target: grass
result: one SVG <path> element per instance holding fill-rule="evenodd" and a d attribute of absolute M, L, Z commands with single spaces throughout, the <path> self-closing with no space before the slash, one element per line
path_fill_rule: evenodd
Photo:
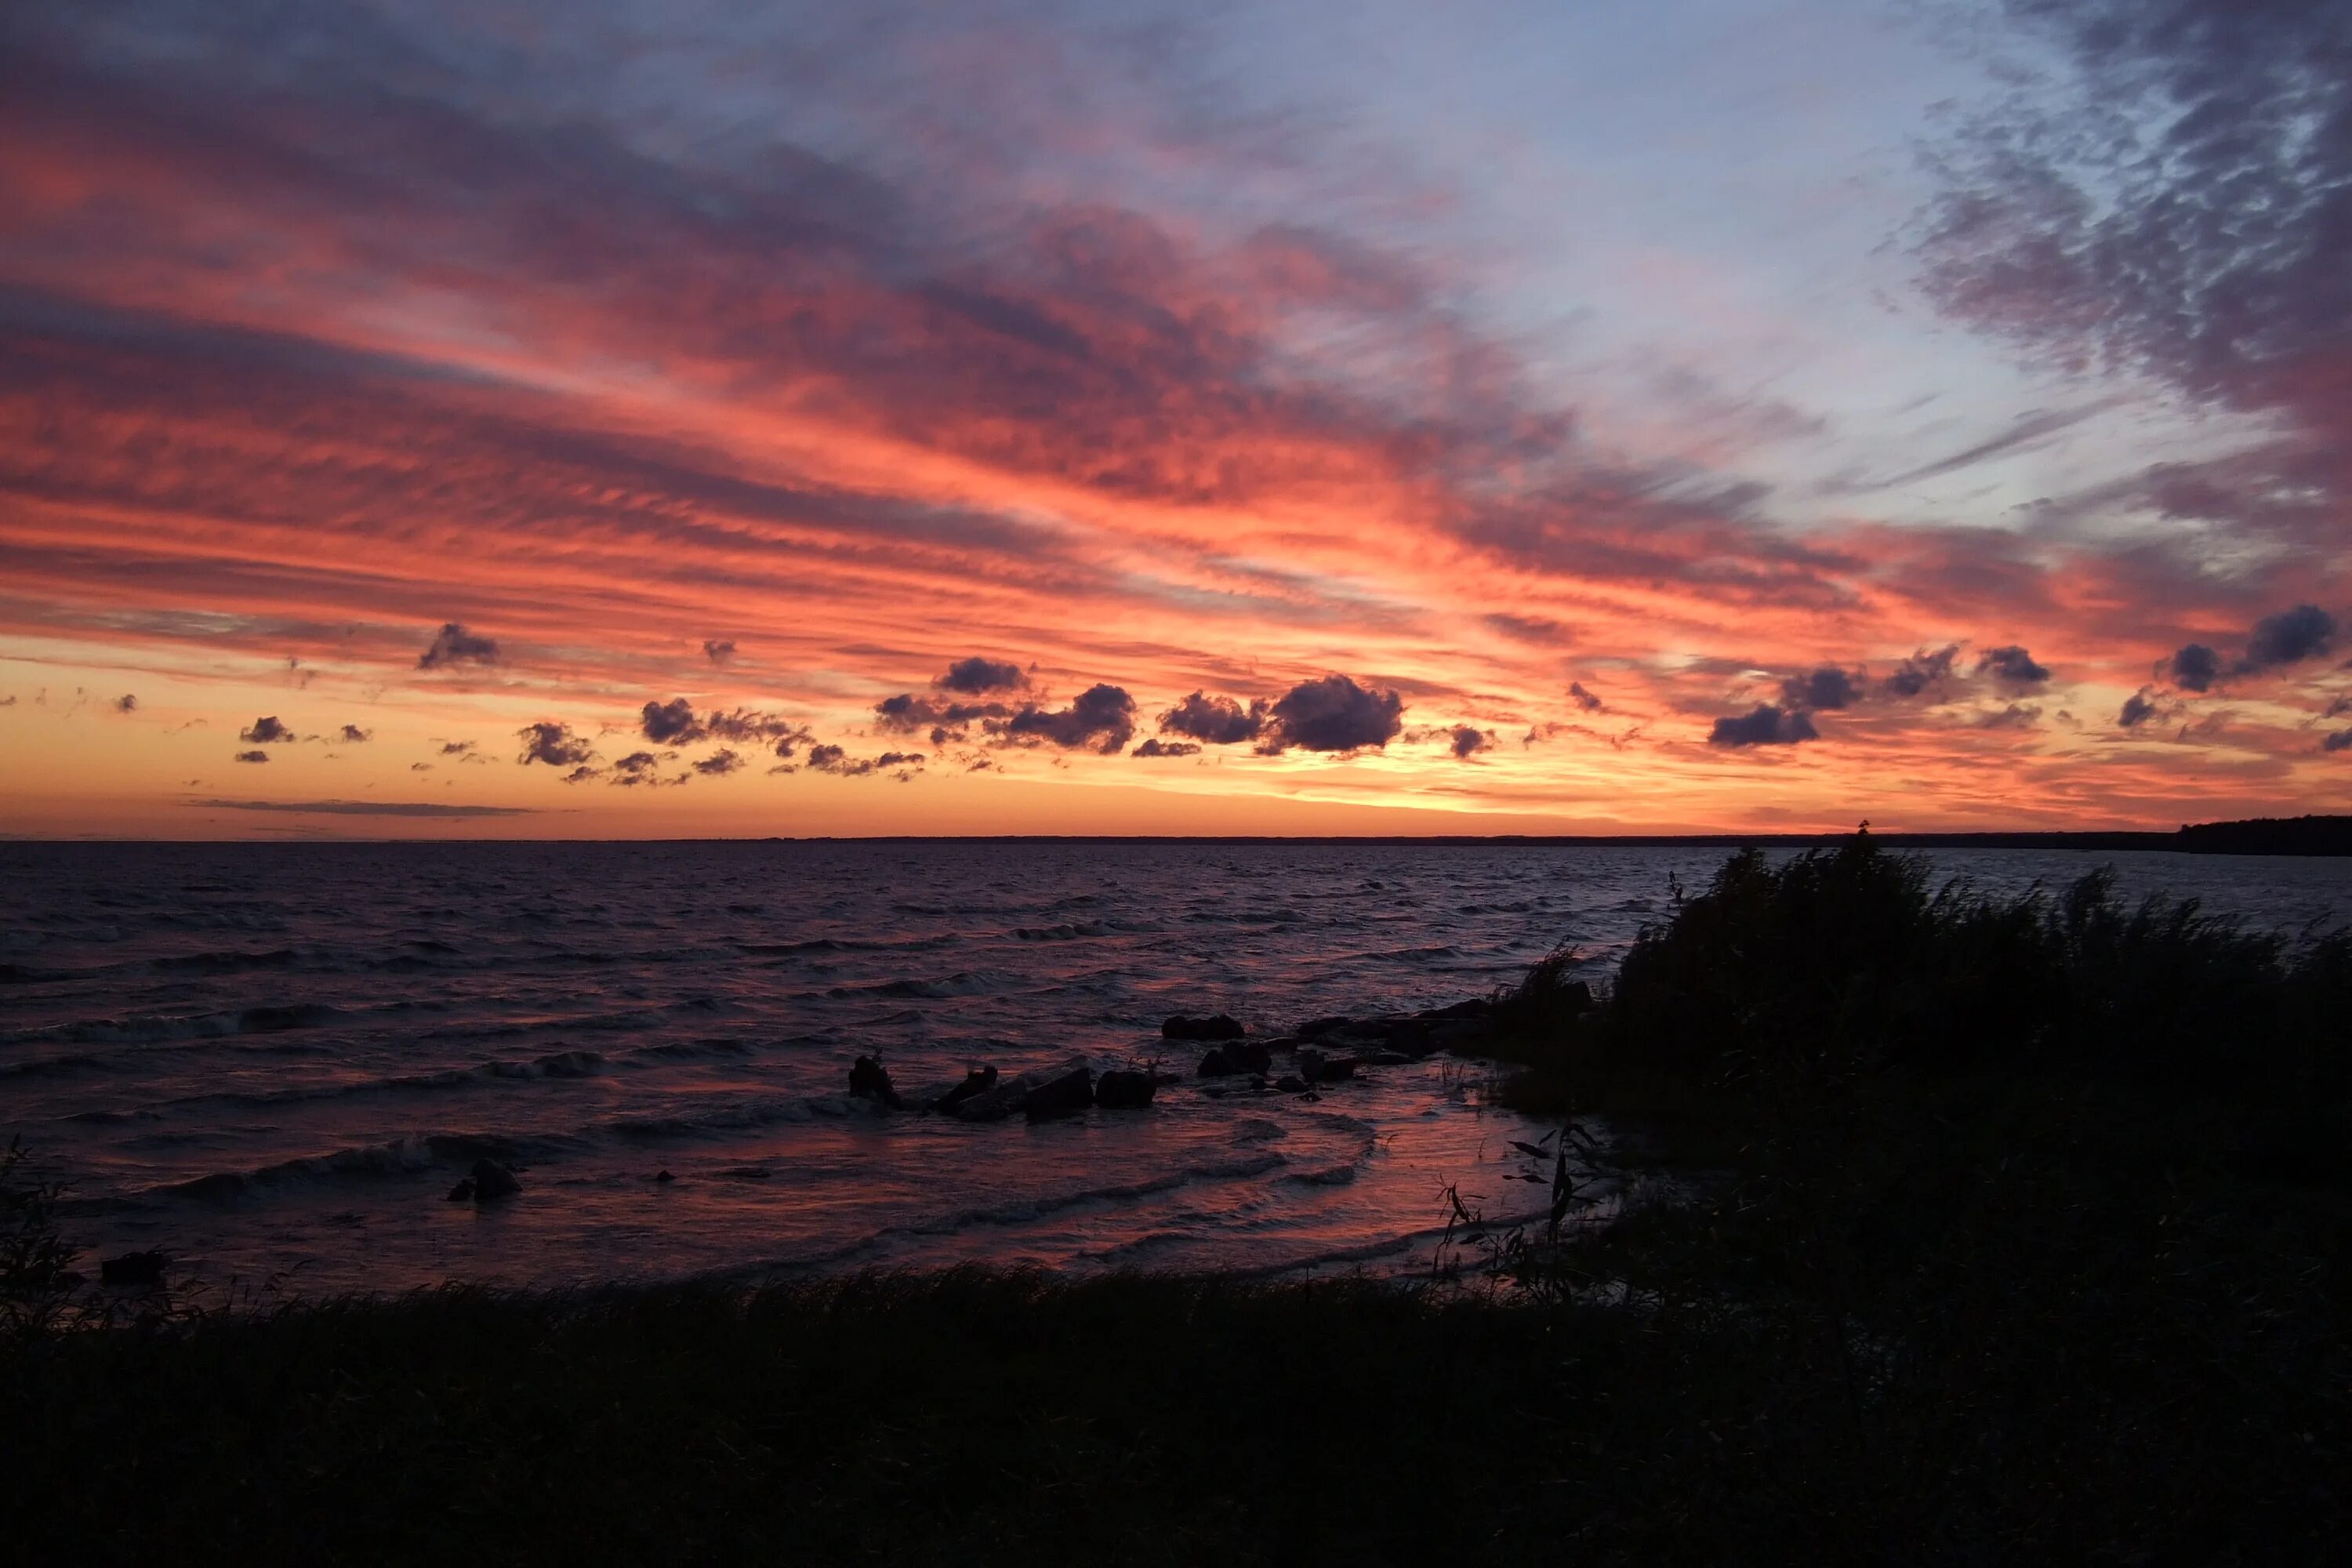
<path fill-rule="evenodd" d="M 154 1561 L 221 1542 L 262 1561 L 630 1561 L 1398 1563 L 1521 1552 L 1604 1563 L 2326 1562 L 2341 1556 L 2352 1468 L 2352 1194 L 2343 1054 L 2344 944 L 2251 934 L 2179 905 L 2125 906 L 2096 879 L 2060 896 L 1996 901 L 1946 889 L 1864 839 L 1774 866 L 1743 855 L 1642 941 L 1591 1006 L 1558 956 L 1496 1012 L 1527 1070 L 1507 1091 L 1548 1112 L 1603 1115 L 1638 1146 L 1719 1167 L 1581 1244 L 1502 1253 L 1515 1279 L 1452 1289 L 972 1271 L 828 1279 L 751 1291 L 683 1286 L 558 1298 L 452 1289 L 389 1300 L 115 1316 L 98 1332 L 53 1310 L 18 1311 L 0 1337 L 0 1521 L 22 1560 Z M 16 1300 L 57 1301 L 60 1268 L 37 1194 L 17 1205 Z"/>

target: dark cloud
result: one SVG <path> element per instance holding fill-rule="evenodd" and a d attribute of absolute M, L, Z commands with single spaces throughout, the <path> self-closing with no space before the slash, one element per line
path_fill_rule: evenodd
<path fill-rule="evenodd" d="M 588 763 L 583 763 L 565 774 L 562 782 L 567 784 L 576 784 L 591 781 L 604 775 L 604 770 Z"/>
<path fill-rule="evenodd" d="M 477 743 L 470 740 L 445 742 L 441 746 L 439 753 L 445 756 L 468 757 L 477 750 Z"/>
<path fill-rule="evenodd" d="M 1200 744 L 1189 742 L 1164 742 L 1155 737 L 1147 739 L 1133 748 L 1129 754 L 1139 758 L 1179 758 L 1195 755 L 1202 750 Z"/>
<path fill-rule="evenodd" d="M 2161 705 L 2148 688 L 2145 688 L 2126 700 L 2119 712 L 2117 721 L 2120 726 L 2126 729 L 2137 728 L 2159 716 L 2162 710 Z"/>
<path fill-rule="evenodd" d="M 1571 682 L 1568 691 L 1569 698 L 1582 710 L 1588 712 L 1601 712 L 1606 710 L 1603 700 L 1590 691 L 1580 682 Z"/>
<path fill-rule="evenodd" d="M 701 646 L 708 661 L 714 666 L 723 665 L 729 662 L 737 653 L 737 645 L 732 639 L 705 639 Z"/>
<path fill-rule="evenodd" d="M 848 777 L 857 777 L 896 770 L 903 779 L 926 764 L 927 759 L 920 753 L 887 752 L 870 759 L 852 758 L 841 745 L 827 743 L 814 746 L 808 753 L 807 764 L 812 770 Z"/>
<path fill-rule="evenodd" d="M 445 624 L 417 661 L 417 668 L 428 669 L 463 665 L 490 665 L 499 661 L 499 647 L 495 639 L 470 634 L 464 626 L 455 622 Z"/>
<path fill-rule="evenodd" d="M 979 696 L 1026 689 L 1030 683 L 1026 675 L 1015 663 L 992 661 L 977 655 L 955 662 L 931 683 L 939 689 L 967 695 Z"/>
<path fill-rule="evenodd" d="M 1915 699 L 1939 687 L 1949 675 L 1958 651 L 1958 645 L 1953 644 L 1933 651 L 1921 649 L 1904 659 L 1893 673 L 1882 679 L 1879 689 L 1886 695 L 1904 700 Z"/>
<path fill-rule="evenodd" d="M 687 698 L 677 698 L 667 702 L 648 700 L 641 710 L 641 730 L 646 738 L 658 744 L 689 744 L 707 738 L 707 733 L 694 714 Z"/>
<path fill-rule="evenodd" d="M 205 799 L 188 803 L 198 807 L 251 812 L 309 815 L 431 818 L 500 817 L 531 814 L 533 808 L 522 807 L 425 803 L 327 801 L 283 802 L 222 799 Z"/>
<path fill-rule="evenodd" d="M 1859 675 L 1833 666 L 1822 666 L 1807 674 L 1787 678 L 1782 683 L 1784 701 L 1790 709 L 1800 710 L 1841 710 L 1862 700 L 1864 693 Z"/>
<path fill-rule="evenodd" d="M 1234 744 L 1258 739 L 1266 722 L 1267 705 L 1264 700 L 1255 700 L 1246 708 L 1234 700 L 1224 696 L 1210 697 L 1198 689 L 1159 716 L 1158 726 L 1161 732 L 1181 735 L 1209 744 Z"/>
<path fill-rule="evenodd" d="M 2173 683 L 2184 689 L 2200 693 L 2208 690 L 2221 673 L 2222 662 L 2219 652 L 2209 646 L 2191 642 L 2180 647 L 2167 663 L 2166 668 Z"/>
<path fill-rule="evenodd" d="M 239 763 L 266 763 L 271 759 L 266 751 L 257 749 L 236 753 L 235 760 Z"/>
<path fill-rule="evenodd" d="M 299 737 L 275 716 L 266 716 L 256 719 L 252 724 L 240 731 L 238 738 L 250 744 L 262 745 L 292 742 Z"/>
<path fill-rule="evenodd" d="M 2236 669 L 2242 672 L 2253 672 L 2285 666 L 2326 654 L 2338 627 L 2333 616 L 2316 606 L 2306 604 L 2261 618 L 2250 633 L 2246 652 Z M 2352 271 L 2352 256 L 2346 257 L 2347 269 Z M 2352 223 L 2352 209 L 2347 209 L 2347 223 Z M 2347 231 L 2347 242 L 2352 242 L 2352 231 Z"/>
<path fill-rule="evenodd" d="M 345 723 L 340 727 L 338 738 L 341 742 L 351 744 L 367 743 L 373 740 L 373 731 L 352 723 Z"/>
<path fill-rule="evenodd" d="M 877 725 L 887 732 L 914 734 L 928 731 L 934 746 L 967 739 L 971 722 L 1009 719 L 1014 710 L 1001 702 L 971 703 L 942 702 L 904 692 L 877 703 L 875 710 Z"/>
<path fill-rule="evenodd" d="M 138 706 L 138 700 L 134 694 L 124 694 L 114 700 L 111 706 L 116 712 L 126 714 L 134 712 Z"/>
<path fill-rule="evenodd" d="M 2021 704 L 2011 702 L 2000 710 L 1989 712 L 1974 721 L 1975 727 L 1983 729 L 2032 728 L 2037 723 L 2042 710 L 2039 705 Z"/>
<path fill-rule="evenodd" d="M 2331 753 L 2352 748 L 2352 728 L 2326 736 L 2323 742 L 2323 751 Z"/>
<path fill-rule="evenodd" d="M 722 749 L 693 763 L 694 772 L 708 776 L 723 776 L 740 770 L 744 764 L 742 758 L 732 749 Z"/>
<path fill-rule="evenodd" d="M 1123 688 L 1099 683 L 1079 695 L 1067 709 L 1049 710 L 1034 704 L 1025 705 L 1005 721 L 990 722 L 987 727 L 1005 743 L 1019 744 L 1046 743 L 1065 750 L 1086 749 L 1110 754 L 1123 749 L 1134 733 L 1135 702 Z"/>
<path fill-rule="evenodd" d="M 1385 746 L 1400 731 L 1404 704 L 1397 690 L 1367 689 L 1345 675 L 1334 674 L 1297 685 L 1272 704 L 1267 713 L 1266 736 L 1259 750 L 1274 753 L 1291 747 L 1312 751 L 1339 752 Z"/>
<path fill-rule="evenodd" d="M 1491 731 L 1482 731 L 1471 725 L 1456 725 L 1448 732 L 1450 748 L 1454 756 L 1459 759 L 1467 759 L 1476 752 L 1490 748 L 1495 742 L 1495 736 Z"/>
<path fill-rule="evenodd" d="M 682 780 L 664 781 L 659 775 L 660 758 L 651 752 L 640 751 L 624 756 L 613 764 L 608 782 L 614 785 L 628 787 L 660 784 L 666 782 L 683 782 Z"/>
<path fill-rule="evenodd" d="M 2011 645 L 1985 649 L 1979 656 L 1975 668 L 1979 675 L 1990 673 L 1998 681 L 2013 686 L 2032 686 L 2046 682 L 2051 677 L 2051 670 L 2034 659 L 2023 646 Z"/>
<path fill-rule="evenodd" d="M 1797 743 L 1820 738 L 1808 712 L 1786 710 L 1773 704 L 1759 704 L 1745 716 L 1716 719 L 1710 730 L 1708 744 L 1729 747 Z"/>
<path fill-rule="evenodd" d="M 591 741 L 574 734 L 565 723 L 542 721 L 523 726 L 516 733 L 522 745 L 517 760 L 520 764 L 541 763 L 554 767 L 571 768 L 588 763 L 594 753 Z"/>

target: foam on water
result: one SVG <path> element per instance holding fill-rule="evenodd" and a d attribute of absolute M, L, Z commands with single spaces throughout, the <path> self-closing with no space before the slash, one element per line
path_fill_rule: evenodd
<path fill-rule="evenodd" d="M 880 1116 L 844 1093 L 851 1058 L 879 1052 L 904 1088 L 1085 1055 L 1097 1068 L 1152 1058 L 1189 1070 L 1197 1051 L 1160 1045 L 1166 1013 L 1229 1011 L 1268 1033 L 1313 1016 L 1446 1004 L 1511 981 L 1558 940 L 1580 942 L 1598 973 L 1667 905 L 1669 876 L 1702 883 L 1718 851 L 1185 844 L 778 843 L 604 846 L 0 846 L 0 1122 L 71 1184 L 74 1237 L 99 1251 L 164 1245 L 208 1280 L 287 1277 L 301 1290 L 386 1289 L 453 1279 L 534 1283 L 961 1260 L 1255 1271 L 1426 1267 L 1452 1185 L 1495 1219 L 1541 1208 L 1540 1175 L 1510 1145 L 1534 1130 L 1482 1102 L 1472 1074 L 1441 1060 L 1375 1070 L 1310 1100 L 1167 1089 L 1148 1112 L 1099 1112 L 1039 1127 Z M 2192 896 L 2259 924 L 2294 929 L 2352 912 L 2352 861 L 1974 851 L 1940 857 L 1939 869 L 2005 890 L 2116 863 L 2127 890 Z M 481 1209 L 442 1198 L 467 1164 L 488 1155 L 521 1170 L 524 1196 Z"/>

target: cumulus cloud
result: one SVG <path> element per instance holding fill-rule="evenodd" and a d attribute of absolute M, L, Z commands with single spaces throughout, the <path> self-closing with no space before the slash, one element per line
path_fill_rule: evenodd
<path fill-rule="evenodd" d="M 2222 660 L 2217 650 L 2204 644 L 2189 643 L 2180 647 L 2167 663 L 2166 669 L 2174 684 L 2184 689 L 2200 693 L 2208 690 L 2221 673 Z"/>
<path fill-rule="evenodd" d="M 723 748 L 710 755 L 693 763 L 694 772 L 708 776 L 723 776 L 740 770 L 744 764 L 741 757 L 734 750 Z"/>
<path fill-rule="evenodd" d="M 2261 618 L 2250 633 L 2246 652 L 2236 668 L 2250 673 L 2289 665 L 2327 653 L 2338 627 L 2333 616 L 2315 605 L 2306 604 Z"/>
<path fill-rule="evenodd" d="M 2116 721 L 2122 728 L 2135 729 L 2159 716 L 2163 708 L 2150 689 L 2143 688 L 2124 701 Z"/>
<path fill-rule="evenodd" d="M 1086 749 L 1109 754 L 1124 748 L 1134 733 L 1135 702 L 1123 688 L 1099 683 L 1082 693 L 1066 710 L 1051 710 L 1028 703 L 1006 720 L 990 722 L 987 727 L 1005 743 L 1027 745 L 1044 743 L 1066 750 Z"/>
<path fill-rule="evenodd" d="M 707 639 L 703 641 L 701 646 L 707 660 L 714 666 L 724 666 L 734 657 L 737 651 L 737 644 L 731 639 Z"/>
<path fill-rule="evenodd" d="M 255 749 L 236 753 L 235 760 L 242 763 L 266 763 L 270 760 L 269 753 L 265 751 Z"/>
<path fill-rule="evenodd" d="M 523 726 L 516 733 L 522 745 L 517 763 L 527 765 L 535 763 L 555 767 L 572 768 L 587 763 L 594 755 L 591 741 L 574 734 L 566 723 L 541 721 Z"/>
<path fill-rule="evenodd" d="M 338 738 L 341 742 L 351 744 L 365 743 L 373 741 L 373 731 L 352 723 L 345 723 L 340 727 Z"/>
<path fill-rule="evenodd" d="M 1456 759 L 1467 759 L 1476 752 L 1489 748 L 1496 742 L 1494 734 L 1467 724 L 1454 726 L 1448 733 L 1450 749 Z"/>
<path fill-rule="evenodd" d="M 807 757 L 807 764 L 812 770 L 848 777 L 865 776 L 879 772 L 897 770 L 902 779 L 926 764 L 927 759 L 921 753 L 887 752 L 870 759 L 855 758 L 848 755 L 845 748 L 837 744 L 826 743 L 812 747 Z"/>
<path fill-rule="evenodd" d="M 646 738 L 658 744 L 691 743 L 706 738 L 706 733 L 687 699 L 677 698 L 667 702 L 647 700 L 641 710 L 641 730 Z"/>
<path fill-rule="evenodd" d="M 238 738 L 248 744 L 262 745 L 292 742 L 298 738 L 292 730 L 284 724 L 275 716 L 263 716 L 256 719 L 253 723 L 240 731 Z"/>
<path fill-rule="evenodd" d="M 138 700 L 134 694 L 125 694 L 113 700 L 112 709 L 119 713 L 128 714 L 136 711 L 138 705 Z"/>
<path fill-rule="evenodd" d="M 1885 695 L 1905 700 L 1915 699 L 1939 687 L 1949 675 L 1958 652 L 1958 645 L 1953 644 L 1933 651 L 1919 649 L 1901 662 L 1895 671 L 1881 680 L 1880 689 Z"/>
<path fill-rule="evenodd" d="M 1998 682 L 2015 687 L 2034 686 L 2046 682 L 2051 677 L 2051 670 L 2034 659 L 2023 646 L 2011 645 L 1985 649 L 1979 656 L 1976 667 L 1978 675 L 1990 674 Z"/>
<path fill-rule="evenodd" d="M 1156 737 L 1147 739 L 1133 748 L 1129 754 L 1139 758 L 1180 758 L 1196 755 L 1203 749 L 1200 744 L 1189 742 L 1164 742 Z"/>
<path fill-rule="evenodd" d="M 958 661 L 932 682 L 940 689 L 967 695 L 979 696 L 1026 689 L 1030 683 L 1027 676 L 1015 663 L 993 661 L 976 655 Z"/>
<path fill-rule="evenodd" d="M 1010 718 L 1013 710 L 1002 702 L 940 702 L 910 693 L 902 693 L 884 700 L 875 707 L 877 726 L 888 732 L 914 734 L 928 731 L 934 746 L 967 739 L 971 722 Z"/>
<path fill-rule="evenodd" d="M 429 669 L 465 665 L 490 665 L 499 661 L 499 647 L 495 639 L 472 634 L 460 623 L 446 623 L 416 662 L 419 669 Z"/>
<path fill-rule="evenodd" d="M 1267 705 L 1263 699 L 1255 700 L 1245 708 L 1232 697 L 1211 697 L 1198 689 L 1159 716 L 1158 726 L 1161 732 L 1181 735 L 1207 744 L 1232 744 L 1258 740 L 1266 721 Z"/>
<path fill-rule="evenodd" d="M 1588 712 L 1602 712 L 1606 710 L 1604 701 L 1578 681 L 1570 684 L 1568 689 L 1568 695 L 1580 710 Z"/>
<path fill-rule="evenodd" d="M 1748 715 L 1715 719 L 1708 738 L 1708 744 L 1733 748 L 1760 745 L 1792 744 L 1820 738 L 1809 714 L 1801 710 L 1786 710 L 1773 704 L 1759 704 Z"/>
<path fill-rule="evenodd" d="M 1864 691 L 1859 675 L 1833 666 L 1823 666 L 1805 674 L 1790 677 L 1782 681 L 1784 701 L 1790 708 L 1801 710 L 1841 710 L 1862 700 Z"/>
<path fill-rule="evenodd" d="M 604 770 L 584 762 L 565 774 L 562 782 L 567 784 L 576 784 L 591 781 L 604 775 Z"/>
<path fill-rule="evenodd" d="M 655 752 L 640 751 L 625 755 L 612 765 L 608 782 L 613 785 L 627 787 L 657 785 L 667 783 L 684 783 L 684 776 L 664 781 L 659 774 L 660 759 Z"/>
<path fill-rule="evenodd" d="M 1397 690 L 1367 689 L 1348 676 L 1334 674 L 1297 685 L 1270 705 L 1262 752 L 1277 752 L 1288 748 L 1333 752 L 1383 747 L 1400 732 L 1404 704 Z"/>
<path fill-rule="evenodd" d="M 1983 729 L 2032 728 L 2038 721 L 2042 710 L 2039 705 L 2012 703 L 2000 710 L 1985 713 L 1974 721 L 1975 727 Z"/>
<path fill-rule="evenodd" d="M 2352 728 L 2326 736 L 2323 742 L 2323 751 L 2331 753 L 2352 749 Z"/>

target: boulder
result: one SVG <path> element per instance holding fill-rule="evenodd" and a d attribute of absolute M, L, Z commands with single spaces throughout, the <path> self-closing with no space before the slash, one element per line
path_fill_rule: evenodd
<path fill-rule="evenodd" d="M 507 1167 L 486 1158 L 478 1161 L 468 1173 L 474 1188 L 472 1195 L 478 1203 L 494 1201 L 517 1194 L 522 1190 L 520 1182 Z"/>
<path fill-rule="evenodd" d="M 1023 1105 L 1027 1119 L 1033 1122 L 1082 1111 L 1094 1103 L 1093 1074 L 1089 1068 L 1080 1064 L 1073 1069 L 1038 1083 L 1030 1092 Z"/>
<path fill-rule="evenodd" d="M 1490 1004 L 1482 999 L 1472 998 L 1439 1008 L 1424 1009 L 1413 1016 L 1421 1022 L 1433 1024 L 1484 1016 L 1490 1011 Z"/>
<path fill-rule="evenodd" d="M 866 1098 L 887 1109 L 899 1110 L 903 1103 L 892 1084 L 889 1075 L 878 1060 L 860 1055 L 854 1062 L 849 1074 L 849 1093 L 854 1097 Z"/>
<path fill-rule="evenodd" d="M 1105 1110 L 1139 1109 L 1148 1107 L 1151 1103 L 1157 1085 L 1155 1074 L 1140 1071 L 1112 1070 L 1105 1072 L 1095 1085 L 1094 1094 L 1095 1103 Z"/>
<path fill-rule="evenodd" d="M 1358 1021 L 1349 1016 L 1332 1016 L 1310 1019 L 1299 1025 L 1294 1032 L 1299 1039 L 1315 1040 L 1328 1033 L 1355 1024 Z"/>
<path fill-rule="evenodd" d="M 1307 1091 L 1309 1086 L 1304 1079 L 1295 1075 L 1286 1075 L 1275 1081 L 1274 1088 L 1279 1092 L 1290 1094 L 1302 1094 Z"/>
<path fill-rule="evenodd" d="M 652 1179 L 656 1184 L 669 1184 L 676 1180 L 672 1173 L 666 1168 L 659 1170 Z"/>
<path fill-rule="evenodd" d="M 1440 1024 L 1430 1029 L 1427 1050 L 1442 1050 L 1449 1053 L 1475 1054 L 1493 1039 L 1495 1032 L 1491 1020 L 1482 1017 L 1471 1017 Z"/>
<path fill-rule="evenodd" d="M 125 1254 L 101 1262 L 100 1280 L 105 1285 L 132 1287 L 160 1284 L 169 1260 L 167 1255 L 159 1249 Z"/>
<path fill-rule="evenodd" d="M 1271 1069 L 1271 1050 L 1263 1044 L 1248 1042 L 1233 1042 L 1211 1049 L 1203 1058 L 1197 1070 L 1197 1077 L 1213 1078 L 1245 1073 L 1263 1074 Z"/>
<path fill-rule="evenodd" d="M 1173 1040 L 1203 1041 L 1221 1041 L 1239 1039 L 1245 1034 L 1244 1027 L 1229 1015 L 1196 1016 L 1178 1015 L 1166 1017 L 1161 1026 L 1162 1037 Z"/>
<path fill-rule="evenodd" d="M 1033 1069 L 997 1080 L 992 1088 L 979 1090 L 955 1106 L 951 1113 L 960 1120 L 971 1121 L 997 1121 L 1024 1109 L 1030 1094 L 1049 1079 L 1066 1076 L 1085 1066 L 1084 1057 L 1074 1057 L 1057 1068 Z"/>
<path fill-rule="evenodd" d="M 961 1105 L 975 1096 L 995 1087 L 999 1079 L 999 1070 L 992 1065 L 969 1069 L 963 1081 L 950 1089 L 932 1103 L 929 1110 L 940 1114 L 952 1114 Z"/>
<path fill-rule="evenodd" d="M 474 1199 L 476 1189 L 475 1183 L 471 1177 L 465 1177 L 457 1182 L 446 1194 L 446 1202 L 467 1202 Z"/>

